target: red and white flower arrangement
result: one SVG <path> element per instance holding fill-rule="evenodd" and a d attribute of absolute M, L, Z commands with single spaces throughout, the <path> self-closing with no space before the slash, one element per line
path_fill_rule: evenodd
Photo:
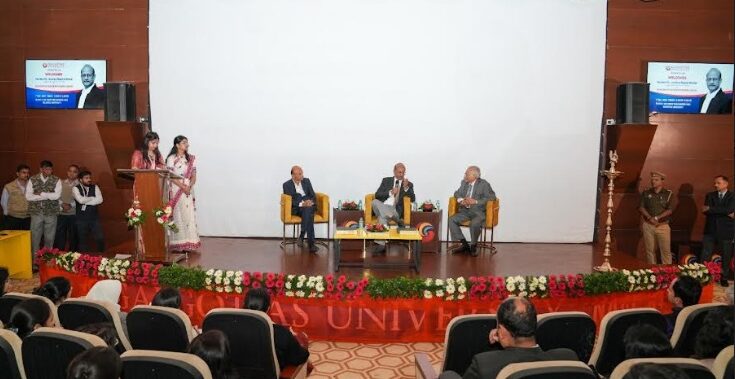
<path fill-rule="evenodd" d="M 155 209 L 153 213 L 156 218 L 157 223 L 163 227 L 170 230 L 175 233 L 178 232 L 178 228 L 173 220 L 172 207 L 169 203 L 160 208 Z"/>
<path fill-rule="evenodd" d="M 146 215 L 140 207 L 140 201 L 134 200 L 131 206 L 127 211 L 125 215 L 127 220 L 128 226 L 131 227 L 135 227 L 143 224 L 145 220 Z"/>

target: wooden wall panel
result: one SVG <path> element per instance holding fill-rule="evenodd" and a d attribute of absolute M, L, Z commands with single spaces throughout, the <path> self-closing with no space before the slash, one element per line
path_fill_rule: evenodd
<path fill-rule="evenodd" d="M 674 191 L 675 208 L 671 223 L 674 248 L 682 247 L 682 253 L 688 252 L 689 247 L 701 239 L 704 218 L 700 212 L 704 196 L 712 187 L 712 177 L 718 174 L 733 176 L 733 115 L 700 116 L 696 115 L 659 115 L 652 116 L 650 122 L 658 126 L 636 187 L 620 188 L 614 197 L 614 234 L 617 250 L 642 258 L 642 246 L 637 209 L 639 198 L 638 192 L 649 186 L 649 174 L 651 170 L 660 170 L 669 175 L 665 186 Z M 733 0 L 694 1 L 678 0 L 643 2 L 636 0 L 609 0 L 608 5 L 608 23 L 604 111 L 604 118 L 615 118 L 615 93 L 618 83 L 646 80 L 646 61 L 717 62 L 733 62 Z M 606 211 L 606 192 L 599 203 L 597 241 L 602 241 Z M 622 162 L 626 156 L 620 156 Z"/>
<path fill-rule="evenodd" d="M 109 241 L 108 247 L 133 239 L 133 234 L 127 230 L 122 214 L 130 203 L 130 191 L 116 189 L 97 129 L 96 122 L 104 119 L 103 110 L 76 111 L 72 110 L 25 110 L 25 59 L 107 59 L 107 81 L 131 81 L 136 83 L 137 91 L 136 95 L 138 115 L 146 115 L 148 98 L 148 0 L 2 0 L 0 4 L 0 129 L 2 133 L 0 140 L 0 179 L 3 183 L 13 178 L 16 164 L 23 162 L 29 164 L 34 172 L 38 171 L 38 162 L 44 158 L 53 161 L 57 175 L 64 175 L 68 164 L 75 163 L 91 169 L 103 191 L 105 202 L 101 209 L 104 229 Z"/>

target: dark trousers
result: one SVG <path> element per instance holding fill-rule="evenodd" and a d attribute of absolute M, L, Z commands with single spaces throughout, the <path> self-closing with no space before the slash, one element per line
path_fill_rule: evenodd
<path fill-rule="evenodd" d="M 722 276 L 731 280 L 733 274 L 730 268 L 730 264 L 733 257 L 733 240 L 718 239 L 712 235 L 704 235 L 703 237 L 702 262 L 710 260 L 716 245 L 720 249 L 722 260 Z"/>
<path fill-rule="evenodd" d="M 56 231 L 54 243 L 54 247 L 62 251 L 78 251 L 78 239 L 76 227 L 76 215 L 59 215 L 57 218 Z M 67 250 L 67 241 L 69 246 Z"/>
<path fill-rule="evenodd" d="M 305 234 L 309 245 L 315 244 L 314 243 L 315 238 L 314 233 L 314 220 L 315 206 L 309 207 L 299 207 L 298 211 L 294 214 L 301 217 L 301 230 L 300 237 L 304 237 Z"/>
<path fill-rule="evenodd" d="M 3 221 L 2 229 L 7 230 L 30 230 L 30 223 L 31 217 L 21 218 L 17 218 L 9 215 L 5 215 Z"/>
<path fill-rule="evenodd" d="M 79 242 L 79 251 L 84 252 L 89 252 L 88 239 L 89 234 L 91 231 L 92 236 L 95 240 L 96 244 L 96 252 L 105 252 L 105 244 L 103 232 L 99 219 L 85 220 L 76 219 L 76 225 Z"/>

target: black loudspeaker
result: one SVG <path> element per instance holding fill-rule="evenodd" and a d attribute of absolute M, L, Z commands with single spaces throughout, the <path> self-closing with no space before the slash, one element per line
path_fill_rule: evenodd
<path fill-rule="evenodd" d="M 617 105 L 616 122 L 619 124 L 633 123 L 634 124 L 649 124 L 649 83 L 625 83 L 617 86 Z"/>
<path fill-rule="evenodd" d="M 136 110 L 135 91 L 135 84 L 126 82 L 110 82 L 104 84 L 106 94 L 105 107 L 105 121 L 135 121 Z"/>

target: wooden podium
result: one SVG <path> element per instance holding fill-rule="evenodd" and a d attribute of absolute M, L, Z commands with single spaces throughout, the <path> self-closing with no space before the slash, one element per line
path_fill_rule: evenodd
<path fill-rule="evenodd" d="M 140 209 L 147 215 L 146 221 L 140 226 L 138 232 L 141 236 L 136 238 L 136 259 L 139 260 L 164 262 L 168 260 L 164 227 L 156 222 L 153 210 L 159 208 L 163 205 L 163 186 L 167 179 L 181 179 L 181 177 L 164 169 L 145 170 L 147 169 L 118 169 L 117 172 L 124 175 L 132 175 L 134 179 L 134 195 L 139 202 Z"/>

